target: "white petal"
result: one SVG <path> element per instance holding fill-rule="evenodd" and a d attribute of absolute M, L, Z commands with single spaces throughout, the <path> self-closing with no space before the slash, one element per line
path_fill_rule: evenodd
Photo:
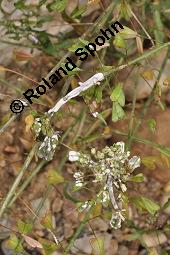
<path fill-rule="evenodd" d="M 118 142 L 115 144 L 120 146 L 120 149 L 121 153 L 124 153 L 125 149 L 125 143 L 123 142 Z"/>
<path fill-rule="evenodd" d="M 128 163 L 130 167 L 134 170 L 136 168 L 140 166 L 140 161 L 141 163 L 140 157 L 136 156 L 135 156 L 131 158 Z"/>
<path fill-rule="evenodd" d="M 78 161 L 80 153 L 75 151 L 70 151 L 69 154 L 69 160 L 75 162 L 73 161 Z"/>
<path fill-rule="evenodd" d="M 125 184 L 120 184 L 122 191 L 122 192 L 126 192 L 127 190 L 127 188 Z"/>

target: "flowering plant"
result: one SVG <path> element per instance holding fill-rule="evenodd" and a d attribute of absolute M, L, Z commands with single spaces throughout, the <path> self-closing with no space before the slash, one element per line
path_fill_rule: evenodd
<path fill-rule="evenodd" d="M 96 202 L 101 202 L 104 206 L 106 202 L 110 202 L 112 206 L 113 210 L 112 216 L 110 222 L 111 227 L 117 229 L 121 227 L 121 223 L 125 220 L 124 213 L 125 209 L 122 208 L 123 193 L 127 191 L 126 183 L 129 179 L 130 175 L 136 168 L 140 166 L 140 157 L 136 156 L 129 158 L 130 152 L 125 150 L 125 146 L 124 142 L 118 142 L 109 147 L 107 146 L 100 151 L 96 151 L 93 147 L 90 154 L 86 154 L 74 151 L 69 151 L 69 160 L 73 162 L 77 161 L 84 168 L 88 169 L 92 172 L 93 178 L 92 182 L 101 184 L 100 192 L 96 195 Z M 84 187 L 86 184 L 84 171 L 79 171 L 74 173 L 75 182 L 75 186 L 78 188 Z M 82 205 L 82 209 L 89 207 L 91 201 L 87 201 Z M 115 198 L 115 190 L 118 194 L 117 198 Z"/>

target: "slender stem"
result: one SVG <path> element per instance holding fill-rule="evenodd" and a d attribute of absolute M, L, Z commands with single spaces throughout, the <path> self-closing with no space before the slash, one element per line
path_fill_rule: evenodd
<path fill-rule="evenodd" d="M 159 72 L 158 76 L 154 85 L 151 93 L 149 97 L 145 103 L 143 107 L 143 111 L 142 111 L 140 120 L 138 120 L 138 121 L 135 128 L 134 127 L 133 135 L 136 134 L 142 123 L 142 121 L 146 113 L 148 108 L 152 101 L 154 97 L 154 93 L 156 88 L 156 86 L 159 82 L 160 79 L 165 66 L 168 59 L 169 54 L 167 50 L 167 53 L 164 59 Z"/>
<path fill-rule="evenodd" d="M 10 125 L 17 117 L 17 115 L 12 115 L 8 121 L 1 127 L 0 132 L 0 136 Z"/>
<path fill-rule="evenodd" d="M 153 46 L 154 46 L 154 42 L 150 35 L 149 34 L 146 30 L 145 28 L 139 20 L 133 11 L 131 9 L 131 12 L 133 16 L 138 23 L 141 27 L 145 33 L 151 41 Z"/>
<path fill-rule="evenodd" d="M 1 218 L 7 207 L 10 201 L 15 193 L 16 190 L 23 176 L 29 165 L 30 164 L 33 157 L 38 147 L 38 143 L 36 143 L 33 147 L 29 154 L 28 153 L 27 159 L 26 159 L 22 168 L 14 182 L 7 195 L 0 209 L 0 218 Z"/>
<path fill-rule="evenodd" d="M 132 106 L 131 117 L 129 123 L 129 127 L 128 136 L 127 145 L 126 143 L 127 147 L 127 150 L 130 150 L 131 144 L 131 138 L 133 131 L 133 127 L 135 115 L 136 98 L 137 86 L 137 80 L 136 78 L 134 88 L 134 92 Z"/>
<path fill-rule="evenodd" d="M 121 70 L 129 66 L 137 63 L 155 54 L 161 50 L 162 49 L 170 46 L 170 42 L 168 42 L 158 47 L 156 47 L 153 49 L 138 57 L 130 61 L 126 64 L 119 66 L 115 68 L 113 68 L 109 71 L 104 74 L 107 76 L 113 73 L 114 72 Z"/>
<path fill-rule="evenodd" d="M 39 173 L 39 172 L 42 168 L 47 162 L 45 161 L 41 161 L 39 165 L 38 163 L 38 165 L 32 172 L 29 176 L 24 182 L 15 194 L 13 198 L 8 205 L 8 207 L 11 207 L 16 200 L 24 190 L 29 184 L 35 175 Z"/>
<path fill-rule="evenodd" d="M 69 252 L 71 248 L 74 244 L 75 241 L 78 237 L 88 221 L 93 208 L 93 205 L 91 205 L 91 207 L 87 213 L 86 214 L 83 220 L 80 224 L 76 231 L 72 237 L 70 241 L 62 255 L 64 255 L 71 254 Z"/>

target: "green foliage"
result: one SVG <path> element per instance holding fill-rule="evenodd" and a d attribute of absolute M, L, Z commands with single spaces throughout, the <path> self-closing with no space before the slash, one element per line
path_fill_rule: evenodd
<path fill-rule="evenodd" d="M 122 88 L 122 84 L 118 83 L 120 84 L 117 84 L 112 92 L 110 97 L 113 102 L 115 102 L 119 103 L 119 105 L 123 107 L 125 104 L 125 96 Z"/>
<path fill-rule="evenodd" d="M 40 43 L 44 51 L 50 55 L 54 55 L 53 56 L 57 55 L 57 53 L 55 47 L 52 43 L 49 37 L 46 32 L 42 31 L 43 32 L 39 32 L 38 37 Z"/>
<path fill-rule="evenodd" d="M 153 119 L 151 119 L 147 121 L 148 126 L 151 132 L 154 133 L 155 133 L 156 129 L 156 121 Z"/>
<path fill-rule="evenodd" d="M 132 203 L 138 208 L 138 209 L 148 211 L 150 214 L 154 215 L 160 208 L 160 206 L 151 200 L 145 197 L 141 196 L 138 196 L 131 198 Z"/>
<path fill-rule="evenodd" d="M 67 5 L 67 0 L 54 0 L 54 1 L 46 6 L 49 12 L 54 11 L 63 12 L 65 9 Z"/>
<path fill-rule="evenodd" d="M 155 169 L 157 160 L 158 160 L 157 157 L 151 156 L 147 156 L 142 158 L 142 163 L 149 169 L 154 170 Z"/>
<path fill-rule="evenodd" d="M 47 213 L 49 214 L 46 214 L 44 218 L 42 218 L 41 223 L 44 227 L 48 229 L 53 230 L 52 216 L 51 213 Z"/>
<path fill-rule="evenodd" d="M 58 172 L 54 170 L 50 170 L 48 173 L 48 182 L 49 184 L 53 184 L 54 185 L 59 184 L 64 182 L 64 177 L 62 176 L 58 173 L 56 173 Z"/>
<path fill-rule="evenodd" d="M 121 0 L 120 11 L 121 16 L 127 20 L 129 20 L 130 19 L 132 15 L 130 6 L 127 2 L 126 0 Z"/>
<path fill-rule="evenodd" d="M 118 102 L 113 102 L 112 111 L 112 120 L 113 122 L 117 122 L 118 120 L 122 120 L 124 118 L 125 114 L 124 110 L 123 109 L 119 104 Z"/>
<path fill-rule="evenodd" d="M 20 239 L 18 239 L 18 238 L 15 234 L 11 234 L 10 238 L 8 242 L 8 244 L 9 248 L 17 252 L 22 253 L 24 250 L 22 245 Z"/>
<path fill-rule="evenodd" d="M 105 255 L 104 246 L 104 238 L 103 236 L 99 236 L 101 237 L 93 238 L 90 240 L 90 243 L 92 247 L 92 254 L 95 255 Z"/>
<path fill-rule="evenodd" d="M 77 7 L 75 8 L 71 14 L 71 17 L 75 19 L 76 18 L 80 18 L 83 13 L 85 12 L 86 8 L 86 6 L 82 6 L 81 8 Z"/>
<path fill-rule="evenodd" d="M 138 174 L 134 176 L 131 176 L 129 179 L 129 181 L 139 183 L 144 181 L 144 175 L 141 173 Z"/>
<path fill-rule="evenodd" d="M 156 42 L 157 45 L 159 45 L 164 42 L 165 35 L 164 34 L 164 27 L 161 17 L 160 9 L 159 11 L 156 7 L 153 14 L 154 18 L 155 24 L 156 25 L 154 31 Z"/>
<path fill-rule="evenodd" d="M 26 223 L 21 220 L 18 220 L 17 225 L 18 225 L 18 229 L 21 234 L 26 234 L 30 232 L 33 228 L 33 224 L 29 223 Z"/>
<path fill-rule="evenodd" d="M 102 88 L 100 87 L 96 87 L 95 90 L 95 95 L 94 95 L 97 102 L 98 103 L 100 103 L 102 99 Z"/>
<path fill-rule="evenodd" d="M 113 42 L 116 47 L 126 49 L 127 48 L 127 44 L 125 40 L 123 39 L 121 35 L 118 34 L 115 38 L 114 42 Z"/>
<path fill-rule="evenodd" d="M 117 122 L 119 120 L 123 119 L 125 115 L 123 108 L 122 108 L 125 104 L 125 96 L 122 88 L 122 84 L 120 83 L 116 85 L 111 94 L 110 98 L 113 102 L 112 111 L 112 120 L 113 122 Z"/>
<path fill-rule="evenodd" d="M 44 239 L 41 238 L 40 240 L 43 247 L 43 255 L 50 255 L 57 251 L 58 247 L 54 242 Z"/>
<path fill-rule="evenodd" d="M 170 197 L 167 202 L 163 205 L 162 209 L 164 210 L 170 207 Z"/>
<path fill-rule="evenodd" d="M 137 32 L 133 30 L 128 27 L 124 26 L 124 29 L 119 32 L 119 35 L 124 39 L 132 39 L 136 38 L 137 34 Z"/>
<path fill-rule="evenodd" d="M 20 0 L 15 3 L 14 4 L 16 8 L 16 9 L 23 10 L 26 8 L 25 3 L 25 1 L 24 0 Z"/>

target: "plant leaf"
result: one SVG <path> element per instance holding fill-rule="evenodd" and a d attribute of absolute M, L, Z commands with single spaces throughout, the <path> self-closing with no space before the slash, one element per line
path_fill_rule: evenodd
<path fill-rule="evenodd" d="M 23 252 L 24 250 L 22 246 L 21 242 L 17 237 L 15 234 L 11 234 L 10 238 L 7 243 L 10 249 L 11 249 L 17 252 Z"/>
<path fill-rule="evenodd" d="M 126 41 L 122 38 L 122 36 L 118 34 L 117 36 L 116 34 L 115 41 L 114 39 L 113 43 L 116 47 L 126 49 L 127 47 Z"/>
<path fill-rule="evenodd" d="M 113 101 L 112 112 L 112 120 L 113 122 L 117 122 L 119 120 L 123 119 L 125 115 L 123 108 L 118 104 L 120 103 L 114 102 Z"/>
<path fill-rule="evenodd" d="M 139 183 L 137 182 L 143 182 L 144 181 L 144 177 L 143 173 L 140 173 L 134 176 L 130 177 L 128 181 L 135 182 Z"/>
<path fill-rule="evenodd" d="M 110 97 L 113 102 L 117 102 L 121 105 L 119 106 L 124 106 L 125 104 L 125 96 L 122 88 L 122 84 L 120 83 L 118 84 L 117 84 L 113 90 L 111 95 Z"/>
<path fill-rule="evenodd" d="M 40 240 L 42 244 L 43 248 L 43 251 L 46 253 L 42 253 L 46 255 L 51 255 L 55 252 L 56 252 L 59 247 L 53 242 L 48 240 L 44 239 L 41 238 Z"/>
<path fill-rule="evenodd" d="M 148 157 L 143 157 L 142 159 L 142 163 L 149 169 L 154 170 L 156 166 L 156 161 L 159 159 L 157 157 L 151 156 L 146 156 Z"/>
<path fill-rule="evenodd" d="M 137 32 L 125 26 L 124 25 L 124 29 L 123 29 L 119 32 L 123 39 L 131 39 L 136 38 L 137 34 Z"/>
<path fill-rule="evenodd" d="M 41 223 L 42 225 L 48 229 L 53 230 L 52 216 L 51 213 L 49 213 L 45 215 L 46 216 L 42 218 Z"/>
<path fill-rule="evenodd" d="M 57 173 L 58 172 L 54 170 L 50 170 L 48 173 L 47 179 L 48 177 L 48 183 L 53 185 L 63 183 L 64 181 L 64 177 Z"/>
<path fill-rule="evenodd" d="M 23 234 L 27 234 L 28 233 L 32 230 L 33 226 L 32 224 L 23 222 L 22 220 L 18 220 L 17 223 L 19 232 Z"/>
<path fill-rule="evenodd" d="M 153 119 L 151 119 L 147 121 L 148 126 L 151 132 L 154 133 L 155 133 L 156 129 L 156 121 Z"/>
<path fill-rule="evenodd" d="M 139 209 L 142 209 L 147 211 L 151 214 L 154 215 L 160 208 L 160 206 L 151 200 L 145 197 L 141 196 L 135 196 L 137 197 L 133 197 L 132 200 L 133 204 Z"/>
<path fill-rule="evenodd" d="M 46 6 L 49 12 L 53 11 L 57 11 L 60 12 L 64 11 L 65 7 L 66 9 L 67 4 L 67 0 L 54 0 L 54 1 Z"/>
<path fill-rule="evenodd" d="M 120 12 L 121 16 L 127 20 L 129 20 L 130 19 L 132 15 L 130 6 L 126 1 L 122 0 L 121 3 L 120 8 Z"/>

